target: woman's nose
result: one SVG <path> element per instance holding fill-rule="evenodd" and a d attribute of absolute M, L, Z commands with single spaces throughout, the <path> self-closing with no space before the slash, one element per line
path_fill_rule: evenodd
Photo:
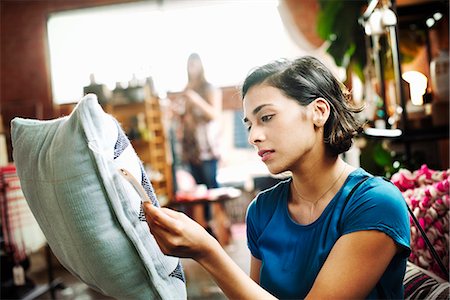
<path fill-rule="evenodd" d="M 257 145 L 260 142 L 264 140 L 264 136 L 262 130 L 259 128 L 255 126 L 252 126 L 248 133 L 248 140 L 249 144 L 253 145 Z"/>

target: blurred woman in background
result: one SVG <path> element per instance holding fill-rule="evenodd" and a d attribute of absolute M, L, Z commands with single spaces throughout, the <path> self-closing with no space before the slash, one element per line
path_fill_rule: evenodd
<path fill-rule="evenodd" d="M 181 96 L 178 103 L 181 114 L 181 134 L 182 162 L 188 167 L 191 174 L 198 185 L 204 185 L 209 189 L 220 187 L 217 181 L 217 169 L 220 156 L 220 117 L 222 110 L 222 91 L 206 80 L 203 64 L 200 57 L 197 53 L 193 53 L 188 57 L 187 64 L 187 68 L 188 82 Z M 192 207 L 192 217 L 223 243 L 227 243 L 228 235 L 226 231 L 229 229 L 229 222 L 220 205 L 212 204 L 213 205 L 206 204 L 201 206 L 197 205 Z M 215 224 L 210 224 L 213 219 Z"/>

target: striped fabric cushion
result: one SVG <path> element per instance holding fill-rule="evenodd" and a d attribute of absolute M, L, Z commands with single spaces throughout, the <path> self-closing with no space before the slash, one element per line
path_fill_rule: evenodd
<path fill-rule="evenodd" d="M 186 288 L 180 260 L 162 253 L 150 232 L 143 216 L 140 196 L 128 181 L 121 176 L 119 169 L 124 168 L 139 182 L 154 205 L 159 205 L 143 166 L 133 147 L 115 119 L 104 112 L 94 95 L 87 95 L 77 105 L 70 116 L 46 121 L 15 118 L 12 122 L 13 155 L 24 195 L 54 254 L 69 271 L 91 287 L 106 295 L 119 299 L 186 299 Z"/>
<path fill-rule="evenodd" d="M 450 295 L 450 283 L 441 279 L 410 262 L 408 262 L 404 279 L 404 293 L 405 299 L 449 299 Z"/>

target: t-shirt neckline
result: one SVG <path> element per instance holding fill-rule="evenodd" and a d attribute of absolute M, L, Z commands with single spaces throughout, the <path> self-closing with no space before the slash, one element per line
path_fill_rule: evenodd
<path fill-rule="evenodd" d="M 311 228 L 316 226 L 322 222 L 322 221 L 335 204 L 335 203 L 340 197 L 344 189 L 350 180 L 355 176 L 365 171 L 359 167 L 358 167 L 349 174 L 344 182 L 338 191 L 327 205 L 318 218 L 312 222 L 308 224 L 301 224 L 295 221 L 290 214 L 288 208 L 288 200 L 290 193 L 290 185 L 292 181 L 292 178 L 290 178 L 285 187 L 285 192 L 284 192 L 282 200 L 280 204 L 283 206 L 283 210 L 286 215 L 288 219 L 292 224 L 301 228 Z"/>

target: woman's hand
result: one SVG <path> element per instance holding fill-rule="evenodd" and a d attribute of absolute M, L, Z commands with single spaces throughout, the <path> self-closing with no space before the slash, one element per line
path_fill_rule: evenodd
<path fill-rule="evenodd" d="M 220 115 L 222 110 L 222 91 L 219 89 L 215 89 L 211 90 L 206 94 L 204 99 L 199 93 L 189 88 L 183 92 L 183 96 L 186 98 L 186 101 L 199 108 L 209 120 L 217 119 Z"/>
<path fill-rule="evenodd" d="M 186 89 L 183 94 L 186 98 L 189 101 L 195 105 L 200 105 L 206 101 L 195 91 L 191 89 Z"/>
<path fill-rule="evenodd" d="M 215 239 L 204 230 L 204 228 L 184 214 L 165 208 L 158 208 L 148 203 L 144 203 L 144 209 L 149 227 L 163 253 L 170 255 L 181 257 L 187 257 L 195 259 L 206 271 L 210 273 L 218 285 L 229 299 L 253 300 L 254 299 L 276 299 L 271 295 L 263 289 L 254 281 L 229 257 L 225 251 Z"/>
<path fill-rule="evenodd" d="M 158 208 L 148 203 L 144 203 L 144 209 L 148 225 L 159 246 L 164 254 L 180 257 L 192 258 L 198 261 L 208 257 L 211 252 L 220 245 L 203 227 L 184 214 L 167 208 Z"/>

